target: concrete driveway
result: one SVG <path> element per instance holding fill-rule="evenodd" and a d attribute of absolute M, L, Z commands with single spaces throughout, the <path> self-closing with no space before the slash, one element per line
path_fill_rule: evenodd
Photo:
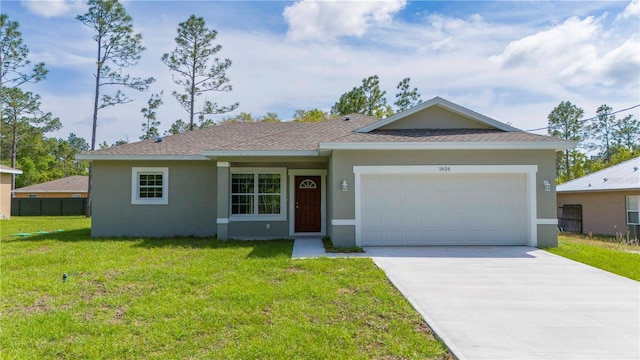
<path fill-rule="evenodd" d="M 510 247 L 441 247 L 365 248 L 367 252 L 393 283 L 409 300 L 459 359 L 640 359 L 640 283 L 534 248 L 514 246 Z"/>

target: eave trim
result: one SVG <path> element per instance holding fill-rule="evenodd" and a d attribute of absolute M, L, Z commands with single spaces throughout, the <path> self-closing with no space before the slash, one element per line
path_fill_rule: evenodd
<path fill-rule="evenodd" d="M 366 142 L 362 143 L 319 143 L 319 150 L 503 150 L 507 149 L 512 150 L 562 150 L 571 149 L 575 147 L 574 143 L 558 142 L 410 142 Z"/>
<path fill-rule="evenodd" d="M 88 160 L 90 161 L 95 160 L 211 160 L 207 157 L 202 155 L 136 155 L 96 154 L 80 154 L 76 156 L 76 160 Z"/>
<path fill-rule="evenodd" d="M 20 175 L 18 174 L 23 174 L 23 172 L 22 170 L 14 169 L 0 169 L 0 173 L 15 174 Z"/>
<path fill-rule="evenodd" d="M 273 156 L 317 156 L 319 155 L 317 150 L 267 150 L 249 150 L 227 151 L 209 150 L 211 151 L 203 151 L 202 155 L 206 157 L 223 157 L 246 156 L 260 156 L 264 157 Z"/>

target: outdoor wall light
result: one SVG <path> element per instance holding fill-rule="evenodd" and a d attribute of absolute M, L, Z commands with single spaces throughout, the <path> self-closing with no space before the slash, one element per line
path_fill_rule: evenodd
<path fill-rule="evenodd" d="M 342 180 L 341 185 L 341 189 L 344 193 L 345 192 L 348 190 L 348 185 L 346 180 Z"/>
<path fill-rule="evenodd" d="M 548 192 L 551 191 L 551 185 L 549 181 L 550 180 L 545 180 L 543 181 L 544 189 L 544 190 Z"/>

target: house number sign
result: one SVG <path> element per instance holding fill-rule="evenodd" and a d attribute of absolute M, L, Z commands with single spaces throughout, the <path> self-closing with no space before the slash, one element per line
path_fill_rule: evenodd
<path fill-rule="evenodd" d="M 439 172 L 451 172 L 452 170 L 450 166 L 439 166 L 438 168 Z"/>

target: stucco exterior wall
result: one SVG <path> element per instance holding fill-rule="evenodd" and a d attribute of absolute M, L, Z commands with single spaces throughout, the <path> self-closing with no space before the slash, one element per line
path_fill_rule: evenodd
<path fill-rule="evenodd" d="M 494 127 L 465 117 L 438 106 L 435 106 L 410 115 L 402 119 L 391 123 L 382 127 L 381 129 L 419 129 L 427 127 L 433 129 L 464 129 L 475 128 L 490 129 Z"/>
<path fill-rule="evenodd" d="M 265 239 L 288 238 L 292 238 L 290 230 L 293 219 L 292 210 L 290 204 L 290 187 L 294 185 L 289 182 L 290 178 L 288 174 L 285 175 L 285 195 L 286 199 L 285 206 L 286 220 L 258 221 L 235 221 L 231 215 L 228 203 L 222 203 L 218 204 L 218 218 L 229 218 L 229 223 L 225 226 L 227 230 L 226 238 L 231 239 Z M 217 161 L 230 162 L 230 169 L 247 168 L 286 168 L 288 173 L 289 170 L 327 170 L 327 158 L 290 157 L 283 161 L 277 161 L 279 158 L 260 158 L 263 162 L 256 161 L 257 158 L 222 158 Z M 227 183 L 230 183 L 230 178 L 227 178 Z M 230 191 L 228 185 L 225 191 Z M 229 171 L 226 176 L 231 176 Z"/>
<path fill-rule="evenodd" d="M 626 215 L 626 196 L 631 195 L 640 195 L 640 191 L 634 191 L 585 192 L 577 193 L 557 193 L 557 207 L 574 204 L 577 205 L 582 205 L 582 215 L 583 233 L 588 234 L 595 234 L 615 236 L 617 234 L 627 234 Z"/>
<path fill-rule="evenodd" d="M 290 238 L 289 227 L 289 221 L 290 217 L 288 216 L 286 221 L 264 221 L 242 222 L 230 222 L 228 227 L 229 235 L 229 239 L 248 240 L 280 239 L 285 238 Z"/>
<path fill-rule="evenodd" d="M 79 194 L 81 198 L 87 198 L 87 192 L 40 192 L 34 191 L 36 192 L 22 193 L 14 193 L 15 198 L 29 198 L 28 194 L 36 194 L 38 198 L 72 198 L 74 194 Z"/>
<path fill-rule="evenodd" d="M 9 219 L 11 214 L 11 183 L 12 175 L 8 173 L 0 173 L 0 219 Z"/>
<path fill-rule="evenodd" d="M 195 236 L 202 237 L 216 235 L 216 190 L 217 174 L 216 163 L 211 161 L 93 161 L 92 236 L 100 237 L 115 236 L 145 236 L 150 237 Z M 132 167 L 169 167 L 168 205 L 131 205 Z"/>
<path fill-rule="evenodd" d="M 333 200 L 330 204 L 331 219 L 346 220 L 355 219 L 355 195 L 353 166 L 398 165 L 538 165 L 538 170 L 535 181 L 537 218 L 553 221 L 556 217 L 555 174 L 555 150 L 477 150 L 473 151 L 457 150 L 392 151 L 362 150 L 360 151 L 333 151 L 330 169 L 329 186 L 329 193 L 333 194 Z M 355 230 L 355 225 L 334 225 L 330 232 L 335 245 L 342 246 L 355 246 L 355 238 L 351 237 Z M 538 233 L 537 240 L 538 246 L 557 246 L 556 224 L 540 224 L 535 225 Z M 340 184 L 343 179 L 347 180 L 350 189 L 346 192 L 340 192 Z M 551 192 L 544 191 L 543 182 L 546 178 L 552 185 Z"/>

